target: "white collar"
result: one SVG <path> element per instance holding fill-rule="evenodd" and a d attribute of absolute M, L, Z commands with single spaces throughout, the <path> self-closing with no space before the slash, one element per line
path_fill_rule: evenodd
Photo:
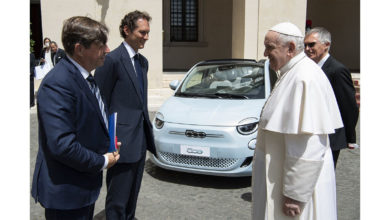
<path fill-rule="evenodd" d="M 84 68 L 69 56 L 67 54 L 67 56 L 69 59 L 77 68 L 81 73 L 85 80 L 89 75 L 90 73 Z"/>
<path fill-rule="evenodd" d="M 322 67 L 326 61 L 329 57 L 330 56 L 328 52 L 317 64 L 321 69 Z"/>
<path fill-rule="evenodd" d="M 281 68 L 280 69 L 280 77 L 289 70 L 298 62 L 307 55 L 304 54 L 304 52 L 302 52 L 300 53 L 291 59 Z"/>
<path fill-rule="evenodd" d="M 130 57 L 130 58 L 134 59 L 132 58 L 137 54 L 131 46 L 125 41 L 123 41 L 123 43 Z"/>

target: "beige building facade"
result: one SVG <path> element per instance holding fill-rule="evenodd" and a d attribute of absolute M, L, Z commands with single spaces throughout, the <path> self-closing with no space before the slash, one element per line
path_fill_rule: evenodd
<path fill-rule="evenodd" d="M 61 48 L 61 30 L 63 22 L 66 18 L 77 15 L 88 16 L 107 25 L 110 30 L 108 45 L 113 50 L 123 41 L 119 32 L 119 23 L 126 13 L 134 10 L 147 11 L 152 17 L 150 37 L 144 49 L 139 52 L 148 58 L 150 66 L 148 76 L 149 88 L 162 88 L 163 71 L 186 71 L 193 65 L 201 60 L 231 58 L 239 58 L 260 60 L 264 58 L 263 52 L 264 48 L 263 42 L 266 31 L 272 26 L 280 22 L 287 21 L 294 23 L 304 32 L 307 18 L 313 21 L 313 27 L 322 26 L 328 29 L 332 34 L 332 46 L 331 53 L 353 71 L 360 71 L 360 6 L 358 0 L 193 0 L 189 2 L 195 2 L 197 30 L 196 35 L 196 40 L 187 41 L 183 40 L 172 40 L 174 32 L 172 20 L 175 8 L 172 2 L 187 2 L 186 0 L 145 0 L 69 0 L 65 1 L 57 0 L 41 0 L 42 28 L 43 37 L 47 36 L 58 42 Z M 184 18 L 186 14 L 181 14 Z"/>
<path fill-rule="evenodd" d="M 47 36 L 56 41 L 62 49 L 61 37 L 61 33 L 63 21 L 72 16 L 86 16 L 106 24 L 110 32 L 109 34 L 108 45 L 111 50 L 115 49 L 124 39 L 120 36 L 119 27 L 120 23 L 125 14 L 134 10 L 146 11 L 152 16 L 150 37 L 144 48 L 139 52 L 148 58 L 149 62 L 148 82 L 150 88 L 158 88 L 162 86 L 162 71 L 163 67 L 162 58 L 162 11 L 162 1 L 154 0 L 150 0 L 146 1 L 142 0 L 71 0 L 64 1 L 60 0 L 41 0 L 42 27 L 43 37 Z"/>

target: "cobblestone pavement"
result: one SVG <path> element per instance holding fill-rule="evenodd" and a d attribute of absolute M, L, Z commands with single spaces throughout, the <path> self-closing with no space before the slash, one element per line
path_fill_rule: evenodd
<path fill-rule="evenodd" d="M 251 177 L 231 178 L 200 175 L 183 173 L 165 170 L 157 167 L 147 159 L 140 193 L 136 212 L 136 216 L 138 220 L 183 219 L 189 220 L 196 219 L 250 219 L 251 207 Z M 342 150 L 339 159 L 336 175 L 337 182 L 338 220 L 360 220 L 360 149 L 355 150 Z M 38 147 L 38 137 L 36 113 L 32 110 L 30 124 L 31 139 L 30 166 L 30 184 L 35 165 L 35 161 Z M 106 187 L 104 182 L 101 193 L 96 203 L 94 220 L 104 220 L 104 201 L 106 194 Z M 32 199 L 30 201 L 30 219 L 35 220 L 44 219 L 44 209 Z M 152 112 L 151 119 L 155 115 Z M 359 133 L 359 125 L 356 132 Z"/>

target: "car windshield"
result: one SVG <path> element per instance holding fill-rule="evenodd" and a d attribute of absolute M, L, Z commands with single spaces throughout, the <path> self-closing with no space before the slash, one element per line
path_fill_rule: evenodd
<path fill-rule="evenodd" d="M 256 64 L 219 64 L 217 65 L 201 65 L 194 68 L 192 70 L 184 80 L 182 84 L 174 96 L 193 97 L 222 98 L 229 99 L 265 99 L 264 67 Z"/>

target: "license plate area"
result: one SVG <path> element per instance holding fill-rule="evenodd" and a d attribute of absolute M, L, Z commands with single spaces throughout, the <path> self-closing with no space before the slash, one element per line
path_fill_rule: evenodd
<path fill-rule="evenodd" d="M 195 146 L 185 145 L 180 145 L 180 154 L 185 155 L 195 156 L 202 157 L 210 157 L 210 147 Z"/>

